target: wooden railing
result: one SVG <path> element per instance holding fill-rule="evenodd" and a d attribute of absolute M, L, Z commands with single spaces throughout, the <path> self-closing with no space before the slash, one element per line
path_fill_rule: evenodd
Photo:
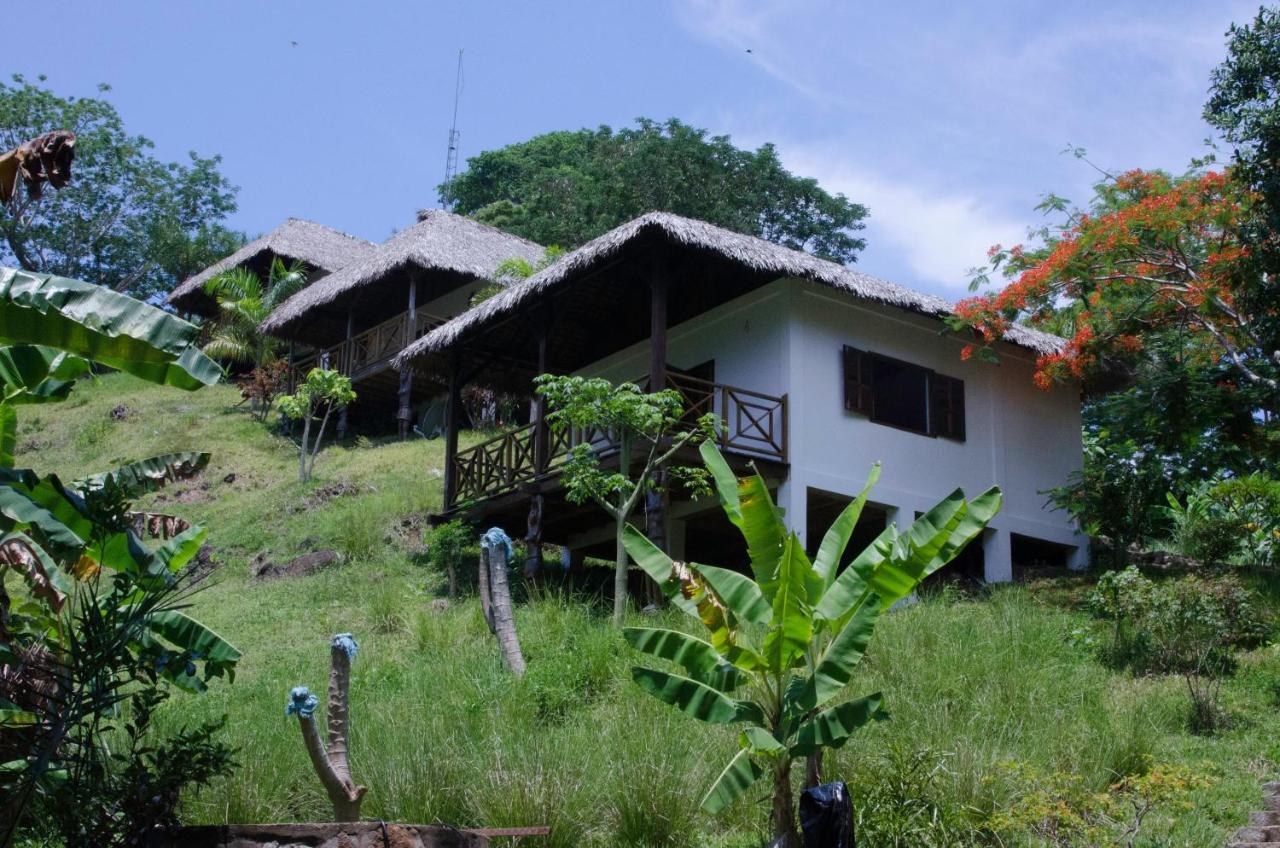
<path fill-rule="evenodd" d="M 602 431 L 562 430 L 546 433 L 546 458 L 540 468 L 538 460 L 539 425 L 535 422 L 503 433 L 457 453 L 452 459 L 456 491 L 448 507 L 456 506 L 460 502 L 484 499 L 505 493 L 559 469 L 575 446 L 586 443 L 593 446 L 597 453 L 606 456 L 617 450 L 616 438 Z M 685 420 L 691 428 L 704 414 L 711 413 L 719 418 L 716 441 L 723 451 L 761 459 L 783 462 L 787 460 L 787 396 L 780 397 L 676 374 L 668 374 L 667 385 L 681 394 L 686 411 Z"/>
<path fill-rule="evenodd" d="M 331 347 L 310 352 L 293 360 L 289 375 L 289 391 L 293 391 L 310 370 L 317 367 L 334 369 L 355 380 L 382 367 L 409 344 L 447 320 L 418 309 L 411 328 L 407 312 L 387 320 Z"/>

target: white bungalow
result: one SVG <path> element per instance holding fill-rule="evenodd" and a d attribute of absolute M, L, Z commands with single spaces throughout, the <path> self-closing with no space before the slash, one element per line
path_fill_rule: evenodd
<path fill-rule="evenodd" d="M 775 244 L 670 214 L 652 213 L 628 223 L 568 254 L 554 265 L 423 335 L 394 360 L 395 367 L 439 374 L 449 379 L 444 506 L 439 518 L 463 515 L 481 522 L 528 527 L 528 542 L 555 542 L 575 553 L 609 553 L 610 532 L 599 510 L 565 502 L 557 467 L 570 441 L 549 433 L 537 409 L 528 425 L 467 449 L 459 450 L 460 386 L 476 380 L 526 394 L 538 373 L 574 373 L 674 387 L 697 412 L 712 410 L 724 420 L 720 448 L 741 468 L 753 462 L 772 486 L 791 523 L 811 547 L 840 508 L 859 491 L 873 462 L 883 461 L 883 472 L 854 540 L 871 540 L 890 520 L 903 527 L 959 485 L 972 496 L 994 484 L 1003 488 L 1006 503 L 978 546 L 972 546 L 950 570 L 993 581 L 1010 580 L 1017 566 L 1045 562 L 1081 566 L 1087 558 L 1087 541 L 1067 515 L 1046 505 L 1045 490 L 1062 484 L 1081 464 L 1081 387 L 1065 384 L 1043 392 L 1031 380 L 1037 357 L 1059 350 L 1062 339 L 1018 326 L 998 345 L 999 365 L 959 357 L 966 340 L 944 327 L 949 303 Z M 746 553 L 712 501 L 676 501 L 650 517 L 650 531 L 676 557 L 729 565 Z"/>

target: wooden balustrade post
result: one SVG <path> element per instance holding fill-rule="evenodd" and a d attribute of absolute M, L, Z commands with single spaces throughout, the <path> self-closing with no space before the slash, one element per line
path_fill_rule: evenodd
<path fill-rule="evenodd" d="M 458 353 L 451 353 L 450 358 L 446 410 L 445 464 L 443 482 L 443 505 L 446 510 L 456 506 L 457 488 L 457 452 L 461 410 L 460 359 Z"/>
<path fill-rule="evenodd" d="M 351 340 L 353 336 L 353 325 L 354 315 L 353 310 L 349 310 L 347 314 L 345 340 L 340 349 L 337 366 L 338 370 L 345 375 L 350 376 L 349 364 Z M 337 438 L 340 442 L 345 439 L 348 433 L 349 421 L 348 415 L 350 403 L 340 409 L 337 425 Z"/>

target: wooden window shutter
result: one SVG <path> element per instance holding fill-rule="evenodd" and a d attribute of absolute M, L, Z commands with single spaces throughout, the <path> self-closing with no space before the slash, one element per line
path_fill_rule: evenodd
<path fill-rule="evenodd" d="M 965 426 L 964 381 L 932 372 L 930 376 L 930 422 L 933 435 L 964 441 L 966 435 Z"/>
<path fill-rule="evenodd" d="M 871 416 L 873 411 L 872 369 L 872 358 L 868 353 L 849 346 L 844 346 L 842 354 L 843 358 L 844 399 L 845 409 L 862 415 Z"/>

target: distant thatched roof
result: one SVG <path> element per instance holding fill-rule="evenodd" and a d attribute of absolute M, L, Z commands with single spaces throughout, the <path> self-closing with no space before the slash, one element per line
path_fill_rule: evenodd
<path fill-rule="evenodd" d="M 267 252 L 289 260 L 299 260 L 327 274 L 367 255 L 376 247 L 372 243 L 305 219 L 289 218 L 279 227 L 247 244 L 232 254 L 184 281 L 172 291 L 167 300 L 176 308 L 194 311 L 207 304 L 208 299 L 203 290 L 205 282 L 220 273 L 248 263 L 260 255 Z"/>
<path fill-rule="evenodd" d="M 462 216 L 439 210 L 424 210 L 418 213 L 419 223 L 398 233 L 364 257 L 303 290 L 281 305 L 260 327 L 265 333 L 279 333 L 317 307 L 327 304 L 355 290 L 372 284 L 405 267 L 451 272 L 473 278 L 491 279 L 496 269 L 504 260 L 519 257 L 535 263 L 545 254 L 542 246 Z"/>
<path fill-rule="evenodd" d="M 881 303 L 930 316 L 942 317 L 951 313 L 952 305 L 943 298 L 917 292 L 817 257 L 757 238 L 670 213 L 653 212 L 633 220 L 581 246 L 542 271 L 438 327 L 403 350 L 392 363 L 400 369 L 417 358 L 444 351 L 460 341 L 528 305 L 534 298 L 611 261 L 625 246 L 647 233 L 654 230 L 676 244 L 714 253 L 753 272 L 811 280 L 848 293 L 860 299 Z M 1065 342 L 1059 337 L 1017 325 L 1006 334 L 1006 340 L 1041 354 L 1057 352 Z"/>

